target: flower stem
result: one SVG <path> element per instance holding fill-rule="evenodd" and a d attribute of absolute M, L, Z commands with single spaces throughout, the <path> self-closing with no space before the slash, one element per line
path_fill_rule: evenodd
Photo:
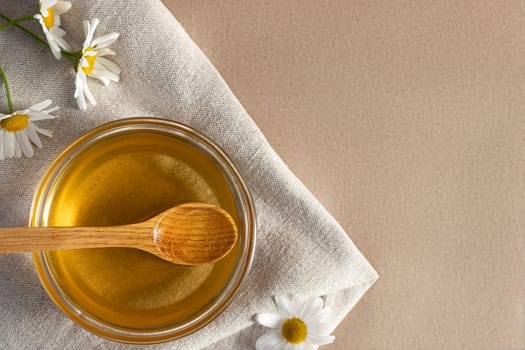
<path fill-rule="evenodd" d="M 27 19 L 25 20 L 34 19 L 33 17 L 24 17 L 14 20 L 0 13 L 0 18 L 9 22 L 0 27 L 0 31 L 6 27 L 12 25 L 16 26 L 18 28 L 22 31 L 30 36 L 38 42 L 45 46 L 49 48 L 48 42 L 26 28 L 19 24 L 18 25 L 18 20 L 25 18 Z M 75 54 L 67 51 L 61 50 L 61 54 L 68 59 L 73 62 L 75 62 Z"/>
<path fill-rule="evenodd" d="M 15 22 L 14 26 L 15 26 L 27 34 L 31 36 L 37 41 L 46 46 L 49 47 L 49 44 L 44 40 L 39 37 L 38 36 L 19 24 Z M 12 19 L 0 13 L 0 18 L 1 18 L 9 22 L 13 21 L 12 20 Z"/>
<path fill-rule="evenodd" d="M 14 111 L 12 104 L 11 96 L 10 95 L 10 91 L 7 79 L 4 71 L 0 65 L 0 76 L 2 79 L 3 80 L 6 93 L 6 97 L 8 106 L 8 114 L 12 114 Z"/>
<path fill-rule="evenodd" d="M 75 62 L 75 54 L 67 51 L 61 50 L 61 52 L 62 56 L 66 57 L 68 59 L 73 62 Z"/>
<path fill-rule="evenodd" d="M 25 16 L 27 17 L 16 18 L 18 19 L 11 20 L 0 27 L 0 31 L 1 31 L 8 27 L 16 24 L 20 22 L 26 21 L 35 20 L 32 16 Z"/>

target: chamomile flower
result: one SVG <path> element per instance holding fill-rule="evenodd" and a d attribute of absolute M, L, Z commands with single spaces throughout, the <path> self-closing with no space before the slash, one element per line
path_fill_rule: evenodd
<path fill-rule="evenodd" d="M 63 38 L 66 33 L 61 27 L 61 20 L 60 16 L 66 12 L 71 8 L 71 2 L 67 1 L 53 0 L 40 0 L 40 12 L 34 15 L 34 18 L 38 20 L 41 25 L 52 52 L 56 59 L 61 59 L 61 49 L 68 50 L 71 48 Z"/>
<path fill-rule="evenodd" d="M 273 330 L 261 336 L 256 342 L 256 350 L 315 350 L 321 345 L 332 343 L 335 337 L 329 335 L 329 327 L 326 323 L 329 313 L 329 308 L 323 308 L 323 300 L 319 297 L 312 297 L 306 300 L 298 296 L 296 296 L 291 300 L 283 296 L 278 296 L 274 299 L 278 308 L 278 313 L 260 313 L 256 315 L 256 322 Z"/>
<path fill-rule="evenodd" d="M 79 61 L 75 81 L 75 91 L 74 95 L 80 109 L 86 110 L 86 97 L 92 105 L 97 104 L 88 86 L 87 81 L 88 76 L 98 79 L 106 86 L 112 81 L 117 82 L 120 80 L 120 74 L 121 70 L 119 66 L 105 57 L 109 55 L 115 55 L 115 53 L 108 47 L 118 39 L 119 33 L 112 33 L 93 39 L 94 32 L 100 21 L 95 18 L 90 22 L 86 20 L 83 23 L 83 27 L 86 38 L 83 44 L 82 52 L 82 56 Z"/>
<path fill-rule="evenodd" d="M 44 110 L 51 105 L 52 100 L 47 100 L 34 105 L 25 110 L 17 111 L 11 114 L 5 115 L 0 113 L 0 160 L 14 157 L 19 158 L 23 155 L 29 158 L 33 156 L 33 148 L 31 144 L 32 143 L 41 149 L 42 145 L 39 135 L 39 133 L 48 137 L 52 137 L 52 132 L 48 130 L 37 127 L 34 122 L 47 119 L 52 119 L 57 117 L 49 114 L 58 110 L 59 106 Z"/>

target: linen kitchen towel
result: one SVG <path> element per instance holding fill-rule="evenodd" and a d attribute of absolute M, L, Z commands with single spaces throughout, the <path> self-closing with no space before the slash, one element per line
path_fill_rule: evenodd
<path fill-rule="evenodd" d="M 241 289 L 227 309 L 209 324 L 195 333 L 168 343 L 146 346 L 157 349 L 253 349 L 256 339 L 267 330 L 255 324 L 254 314 L 275 310 L 273 296 L 294 293 L 306 296 L 323 296 L 331 310 L 330 321 L 334 329 L 377 278 L 376 273 L 338 224 L 277 156 L 260 131 L 213 66 L 160 0 L 136 0 L 118 1 L 96 0 L 74 0 L 72 9 L 62 16 L 62 26 L 67 29 L 66 39 L 73 43 L 83 43 L 82 19 L 100 18 L 100 34 L 119 32 L 121 36 L 111 47 L 118 54 L 111 58 L 122 68 L 121 81 L 105 87 L 91 89 L 98 104 L 81 112 L 73 95 L 75 89 L 72 66 L 64 59 L 57 61 L 48 49 L 14 27 L 0 32 L 0 63 L 8 73 L 15 109 L 22 109 L 49 98 L 60 107 L 59 118 L 42 122 L 41 126 L 53 131 L 53 138 L 42 137 L 43 148 L 35 150 L 33 158 L 7 159 L 0 162 L 0 226 L 27 226 L 33 194 L 42 175 L 51 162 L 68 144 L 87 131 L 107 121 L 136 116 L 153 116 L 173 119 L 193 127 L 214 141 L 228 153 L 252 192 L 257 214 L 258 232 L 254 262 L 250 273 Z M 92 334 L 74 323 L 57 308 L 40 285 L 30 254 L 0 254 L 0 348 L 5 349 L 127 349 L 136 347 L 110 341 Z M 0 12 L 14 18 L 35 14 L 39 1 L 0 0 Z M 37 21 L 23 25 L 44 37 Z M 0 111 L 7 112 L 6 95 L 0 91 Z"/>

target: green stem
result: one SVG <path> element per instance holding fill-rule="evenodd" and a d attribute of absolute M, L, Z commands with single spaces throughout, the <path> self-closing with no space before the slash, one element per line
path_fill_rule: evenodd
<path fill-rule="evenodd" d="M 13 25 L 15 26 L 27 34 L 31 36 L 37 41 L 42 44 L 48 47 L 49 47 L 49 44 L 44 40 L 39 37 L 38 36 L 19 24 L 17 23 Z M 0 13 L 0 18 L 10 22 L 12 21 L 12 19 Z"/>
<path fill-rule="evenodd" d="M 9 25 L 13 25 L 18 28 L 22 31 L 30 36 L 38 42 L 45 46 L 49 48 L 49 45 L 47 41 L 41 38 L 26 28 L 17 23 L 14 21 L 18 21 L 20 19 L 14 20 L 0 13 L 0 18 L 4 20 L 8 21 L 8 23 L 4 24 L 1 28 L 0 30 Z M 75 54 L 67 51 L 61 50 L 61 54 L 68 59 L 74 63 L 75 61 Z M 33 17 L 21 17 L 24 18 L 29 18 L 33 19 Z"/>
<path fill-rule="evenodd" d="M 62 57 L 63 56 L 65 57 L 74 63 L 75 61 L 75 54 L 67 51 L 61 50 Z"/>
<path fill-rule="evenodd" d="M 16 24 L 20 22 L 26 21 L 35 20 L 32 16 L 25 16 L 27 17 L 23 17 L 16 19 L 10 21 L 1 26 L 0 27 L 0 31 L 1 31 L 8 27 Z"/>
<path fill-rule="evenodd" d="M 10 91 L 8 83 L 7 78 L 4 71 L 0 65 L 0 76 L 2 79 L 3 80 L 6 93 L 7 102 L 8 106 L 8 114 L 12 114 L 14 111 L 12 104 L 11 96 L 10 95 Z"/>

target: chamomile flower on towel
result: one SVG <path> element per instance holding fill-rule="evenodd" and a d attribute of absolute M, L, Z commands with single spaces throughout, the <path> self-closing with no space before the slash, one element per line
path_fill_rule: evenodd
<path fill-rule="evenodd" d="M 61 20 L 60 16 L 66 12 L 71 8 L 71 2 L 67 1 L 47 0 L 40 0 L 40 9 L 39 13 L 35 14 L 34 18 L 38 20 L 41 25 L 52 52 L 56 59 L 61 59 L 61 49 L 68 50 L 71 48 L 64 39 L 66 33 L 61 27 Z"/>
<path fill-rule="evenodd" d="M 296 295 L 291 301 L 285 296 L 277 296 L 275 299 L 278 309 L 277 313 L 258 313 L 255 318 L 258 324 L 271 328 L 272 330 L 258 338 L 256 345 L 256 350 L 315 350 L 321 345 L 332 343 L 335 337 L 329 335 L 329 326 L 326 322 L 329 315 L 329 309 L 323 307 L 323 300 L 319 297 L 312 297 L 306 300 Z"/>
<path fill-rule="evenodd" d="M 94 39 L 93 35 L 100 21 L 95 18 L 90 22 L 86 20 L 83 23 L 83 27 L 86 38 L 83 45 L 82 52 L 82 56 L 79 61 L 75 81 L 75 91 L 74 95 L 81 110 L 86 110 L 86 97 L 92 105 L 97 104 L 87 84 L 87 76 L 92 77 L 100 80 L 106 87 L 112 81 L 117 83 L 120 79 L 120 74 L 121 70 L 118 65 L 105 57 L 109 55 L 115 55 L 115 53 L 108 47 L 118 39 L 119 33 L 111 33 Z"/>
<path fill-rule="evenodd" d="M 48 130 L 40 128 L 33 123 L 37 121 L 56 118 L 49 113 L 56 112 L 59 108 L 58 106 L 48 109 L 44 109 L 51 105 L 52 100 L 47 100 L 34 105 L 25 110 L 17 111 L 11 114 L 5 115 L 0 113 L 0 160 L 14 157 L 19 158 L 23 155 L 29 158 L 33 156 L 33 148 L 32 143 L 41 149 L 42 145 L 39 135 L 39 133 L 48 137 L 52 137 L 52 132 Z"/>

